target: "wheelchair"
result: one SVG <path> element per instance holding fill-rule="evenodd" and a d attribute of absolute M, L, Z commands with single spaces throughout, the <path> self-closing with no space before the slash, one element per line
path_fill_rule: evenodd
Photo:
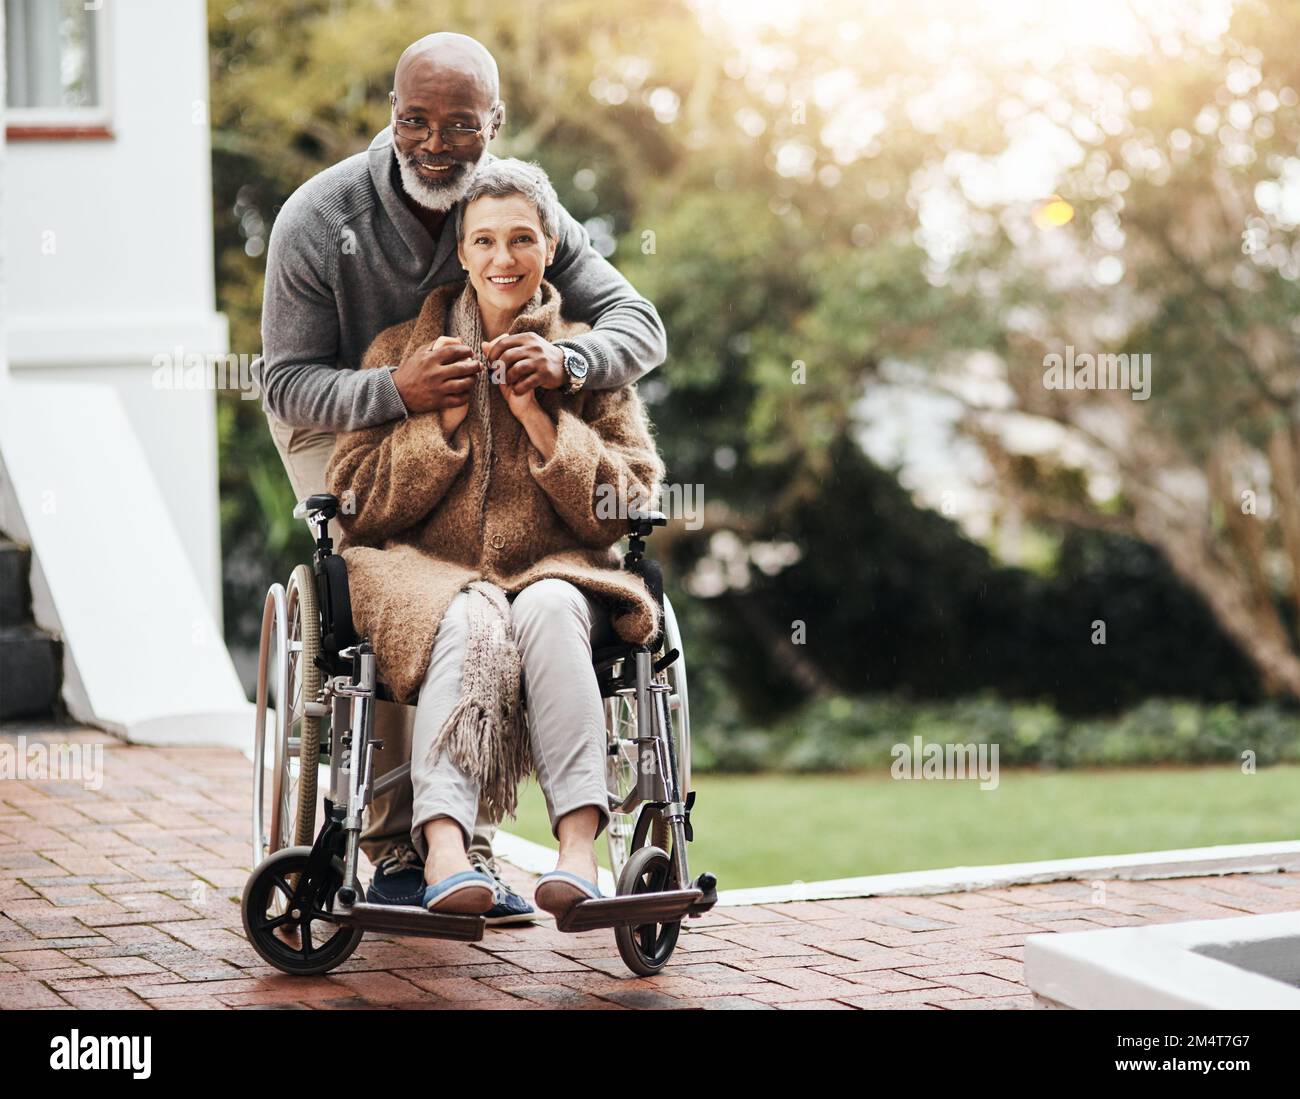
<path fill-rule="evenodd" d="M 384 746 L 372 736 L 375 700 L 395 701 L 379 677 L 373 646 L 353 626 L 345 561 L 333 551 L 328 522 L 340 512 L 336 496 L 318 493 L 297 504 L 293 515 L 316 526 L 313 562 L 295 567 L 287 585 L 272 584 L 264 604 L 259 651 L 255 717 L 252 828 L 253 870 L 242 895 L 243 926 L 251 945 L 264 960 L 286 974 L 313 975 L 331 971 L 352 955 L 366 930 L 479 942 L 486 926 L 484 916 L 435 913 L 419 907 L 369 904 L 358 877 L 358 851 L 366 812 L 373 799 L 410 776 L 409 762 L 374 780 L 374 753 Z M 592 651 L 605 714 L 610 823 L 605 831 L 617 895 L 580 902 L 556 921 L 563 932 L 613 928 L 620 956 L 632 972 L 649 977 L 663 969 L 675 949 L 683 919 L 698 917 L 717 904 L 716 876 L 705 872 L 692 879 L 686 849 L 693 836 L 688 692 L 681 638 L 658 564 L 645 556 L 645 539 L 667 520 L 660 512 L 641 511 L 631 518 L 623 567 L 640 574 L 662 609 L 662 629 L 649 645 L 613 644 Z M 316 830 L 319 767 L 329 765 L 322 826 Z M 266 789 L 267 713 L 273 713 L 271 783 Z"/>

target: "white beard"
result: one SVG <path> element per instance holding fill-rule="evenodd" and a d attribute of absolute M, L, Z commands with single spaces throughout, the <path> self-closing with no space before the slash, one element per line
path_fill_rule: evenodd
<path fill-rule="evenodd" d="M 394 147 L 394 153 L 403 185 L 408 195 L 421 206 L 436 212 L 447 212 L 464 196 L 477 169 L 488 152 L 485 146 L 477 161 L 468 166 L 462 173 L 459 182 L 442 186 L 435 185 L 426 180 L 405 156 Z"/>

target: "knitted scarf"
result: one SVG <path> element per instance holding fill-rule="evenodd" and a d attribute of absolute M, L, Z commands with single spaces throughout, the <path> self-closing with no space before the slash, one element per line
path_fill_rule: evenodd
<path fill-rule="evenodd" d="M 453 303 L 449 313 L 447 334 L 460 340 L 468 346 L 483 368 L 477 376 L 472 405 L 482 430 L 484 460 L 477 463 L 474 470 L 480 529 L 481 535 L 485 521 L 487 495 L 492 465 L 498 457 L 493 446 L 492 428 L 490 364 L 486 362 L 482 350 L 482 319 L 473 285 L 467 280 L 463 289 Z M 540 286 L 530 301 L 524 304 L 520 312 L 527 313 L 540 307 L 542 299 Z"/>
<path fill-rule="evenodd" d="M 518 785 L 533 769 L 523 713 L 520 658 L 514 639 L 508 600 L 501 587 L 480 579 L 467 585 L 469 632 L 460 699 L 433 740 L 428 757 L 432 763 L 444 750 L 458 767 L 479 784 L 480 799 L 493 821 L 516 813 Z M 482 356 L 482 322 L 474 289 L 468 281 L 449 312 L 448 334 L 464 341 L 484 368 L 477 376 L 472 408 L 482 431 L 482 450 L 474 468 L 480 535 L 484 529 L 491 464 L 498 458 L 493 448 L 490 367 Z M 522 310 L 526 312 L 540 306 L 540 290 Z"/>

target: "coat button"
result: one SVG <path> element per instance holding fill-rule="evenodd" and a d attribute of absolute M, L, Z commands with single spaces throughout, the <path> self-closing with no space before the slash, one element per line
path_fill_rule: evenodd
<path fill-rule="evenodd" d="M 503 548 L 505 543 L 504 537 L 499 533 L 492 536 L 491 543 L 493 547 L 499 550 Z"/>

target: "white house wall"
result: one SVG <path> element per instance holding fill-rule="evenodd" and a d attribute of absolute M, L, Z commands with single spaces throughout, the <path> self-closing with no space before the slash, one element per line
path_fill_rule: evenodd
<path fill-rule="evenodd" d="M 102 12 L 112 137 L 107 139 L 11 141 L 7 144 L 3 196 L 7 355 L 13 381 L 104 383 L 118 393 L 214 618 L 222 620 L 214 393 L 157 391 L 152 386 L 155 355 L 175 353 L 224 354 L 228 347 L 225 321 L 215 310 L 212 233 L 206 23 L 204 0 L 105 0 Z"/>

